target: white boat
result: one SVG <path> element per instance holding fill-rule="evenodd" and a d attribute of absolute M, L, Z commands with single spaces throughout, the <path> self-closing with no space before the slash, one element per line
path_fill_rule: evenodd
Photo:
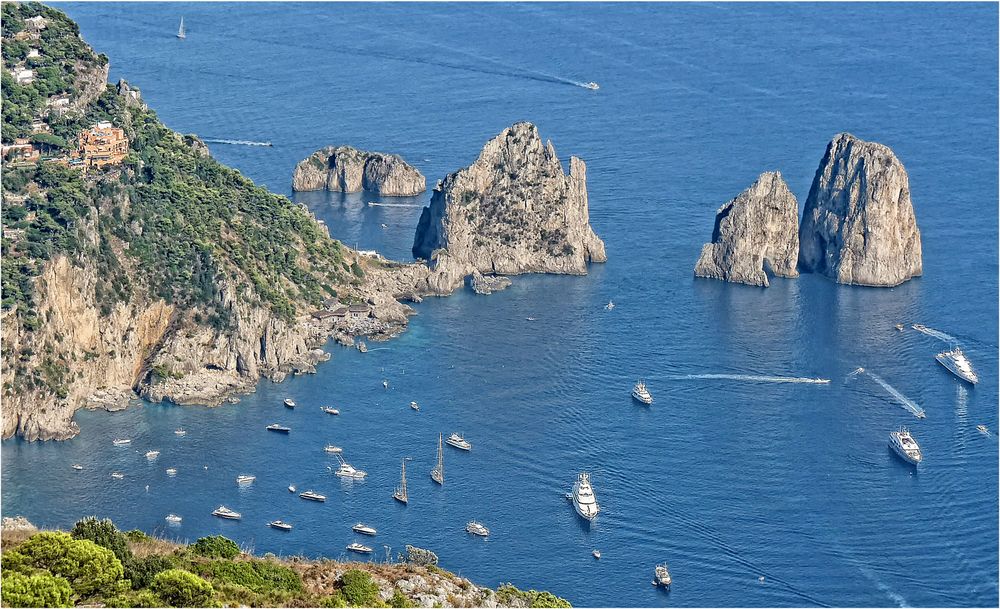
<path fill-rule="evenodd" d="M 84 469 L 82 465 L 80 464 L 73 464 L 72 467 L 72 469 L 77 470 L 82 470 Z"/>
<path fill-rule="evenodd" d="M 464 439 L 464 436 L 456 432 L 451 434 L 446 442 L 448 444 L 461 450 L 470 451 L 472 447 L 471 443 L 470 443 Z"/>
<path fill-rule="evenodd" d="M 352 527 L 352 530 L 356 533 L 371 536 L 375 536 L 377 533 L 376 529 L 359 522 Z"/>
<path fill-rule="evenodd" d="M 667 564 L 664 563 L 656 566 L 654 570 L 654 585 L 669 587 L 671 586 L 672 580 Z"/>
<path fill-rule="evenodd" d="M 380 227 L 383 229 L 387 229 L 388 227 L 388 225 L 384 223 L 381 223 Z"/>
<path fill-rule="evenodd" d="M 289 492 L 293 493 L 296 492 L 296 487 L 293 485 L 289 485 L 288 488 Z"/>
<path fill-rule="evenodd" d="M 644 382 L 641 380 L 637 382 L 632 391 L 632 397 L 638 401 L 646 405 L 649 405 L 653 403 L 653 398 Z"/>
<path fill-rule="evenodd" d="M 112 478 L 117 479 L 122 479 L 124 478 L 124 474 L 120 472 L 113 472 L 111 475 Z"/>
<path fill-rule="evenodd" d="M 586 520 L 591 521 L 598 515 L 600 508 L 593 491 L 588 473 L 584 472 L 579 474 L 572 491 L 572 502 L 577 513 Z"/>
<path fill-rule="evenodd" d="M 179 428 L 174 431 L 174 434 L 179 436 L 183 436 L 187 434 L 186 430 L 182 429 L 183 428 Z"/>
<path fill-rule="evenodd" d="M 311 490 L 300 493 L 300 498 L 313 501 L 322 502 L 326 502 L 326 496 L 323 495 Z"/>
<path fill-rule="evenodd" d="M 406 459 L 402 459 L 401 480 L 400 486 L 396 487 L 393 496 L 394 499 L 406 505 L 408 502 L 408 497 L 405 466 Z"/>
<path fill-rule="evenodd" d="M 466 527 L 466 532 L 478 536 L 485 537 L 489 536 L 490 532 L 488 528 L 484 525 L 476 521 L 470 521 Z"/>
<path fill-rule="evenodd" d="M 600 87 L 598 83 L 592 81 L 587 83 L 583 84 L 584 87 L 593 90 L 598 90 Z"/>
<path fill-rule="evenodd" d="M 175 523 L 180 523 L 182 521 L 182 517 L 179 516 L 171 513 L 166 516 L 165 519 L 167 522 L 177 524 Z"/>
<path fill-rule="evenodd" d="M 600 559 L 601 557 L 601 553 L 598 549 L 594 549 L 592 552 L 592 556 L 596 559 Z"/>
<path fill-rule="evenodd" d="M 895 329 L 897 329 L 897 331 L 902 332 L 904 331 L 904 327 L 903 324 L 899 323 L 898 322 L 895 326 Z"/>
<path fill-rule="evenodd" d="M 292 531 L 292 525 L 281 520 L 276 520 L 268 523 L 268 525 L 272 528 L 278 529 L 284 531 Z"/>
<path fill-rule="evenodd" d="M 338 458 L 340 461 L 340 465 L 334 474 L 342 478 L 355 479 L 363 479 L 367 474 L 366 472 L 355 468 L 348 463 L 338 453 Z"/>
<path fill-rule="evenodd" d="M 270 431 L 287 434 L 292 430 L 290 428 L 276 424 L 271 424 L 266 427 L 267 430 Z"/>
<path fill-rule="evenodd" d="M 113 440 L 113 445 L 116 446 L 122 446 L 131 444 L 131 439 L 122 439 L 121 438 Z"/>
<path fill-rule="evenodd" d="M 339 415 L 340 413 L 341 412 L 337 409 L 332 407 L 323 407 L 322 410 L 326 413 L 332 415 Z"/>
<path fill-rule="evenodd" d="M 439 433 L 439 442 L 437 452 L 437 461 L 436 466 L 431 470 L 431 479 L 440 485 L 444 484 L 443 446 L 443 434 Z"/>
<path fill-rule="evenodd" d="M 385 389 L 388 389 L 389 384 L 387 380 L 383 380 L 382 384 Z"/>
<path fill-rule="evenodd" d="M 418 403 L 414 401 L 411 401 L 410 406 L 411 409 L 417 411 L 420 409 Z"/>
<path fill-rule="evenodd" d="M 184 26 L 184 20 L 182 16 L 181 18 L 179 28 L 176 37 L 179 39 L 186 39 L 186 34 Z"/>
<path fill-rule="evenodd" d="M 609 301 L 607 305 L 605 307 L 606 310 L 610 311 L 614 309 L 615 307 L 615 305 L 613 301 Z"/>
<path fill-rule="evenodd" d="M 340 447 L 331 444 L 327 444 L 324 448 L 325 453 L 338 454 L 342 453 L 343 449 Z"/>
<path fill-rule="evenodd" d="M 177 472 L 176 468 L 168 468 L 165 470 L 168 476 L 175 476 Z"/>
<path fill-rule="evenodd" d="M 966 381 L 974 385 L 978 383 L 978 377 L 967 357 L 957 345 L 952 350 L 940 353 L 935 356 L 936 361 L 961 379 Z"/>
<path fill-rule="evenodd" d="M 283 400 L 283 405 L 287 408 L 293 409 L 296 407 L 296 403 L 291 399 L 287 398 Z"/>
<path fill-rule="evenodd" d="M 241 514 L 224 506 L 225 505 L 220 505 L 217 509 L 212 512 L 212 515 L 220 518 L 233 520 L 237 520 L 241 519 Z"/>
<path fill-rule="evenodd" d="M 251 484 L 255 481 L 256 477 L 252 475 L 239 475 L 236 479 L 238 485 L 247 485 Z"/>
<path fill-rule="evenodd" d="M 989 430 L 986 425 L 979 424 L 981 425 L 977 425 L 977 430 L 984 434 L 989 434 Z"/>
<path fill-rule="evenodd" d="M 349 551 L 365 554 L 370 554 L 374 552 L 372 548 L 356 542 L 350 544 L 345 548 Z"/>
<path fill-rule="evenodd" d="M 151 460 L 155 459 L 159 456 L 160 452 L 161 451 L 154 450 L 150 450 L 145 453 L 146 458 Z"/>
<path fill-rule="evenodd" d="M 906 427 L 901 427 L 898 431 L 890 432 L 890 447 L 903 459 L 909 463 L 915 465 L 921 462 L 922 458 L 922 454 L 919 446 Z"/>
<path fill-rule="evenodd" d="M 368 349 L 366 343 L 363 341 L 359 341 L 358 345 L 357 343 L 357 348 L 359 352 L 363 353 L 367 353 Z"/>

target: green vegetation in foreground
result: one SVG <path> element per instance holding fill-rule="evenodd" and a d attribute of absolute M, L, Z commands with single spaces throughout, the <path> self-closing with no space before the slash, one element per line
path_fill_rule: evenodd
<path fill-rule="evenodd" d="M 401 577 L 417 566 L 371 564 L 345 570 L 338 563 L 286 561 L 269 556 L 261 558 L 241 552 L 236 543 L 222 536 L 205 537 L 186 547 L 150 537 L 139 531 L 120 532 L 110 520 L 85 519 L 78 522 L 70 532 L 38 532 L 23 540 L 3 539 L 1 597 L 4 607 L 66 607 L 100 604 L 110 607 L 214 607 L 231 606 L 274 607 L 416 607 L 417 603 L 396 587 L 385 601 L 369 570 L 383 574 L 396 568 Z M 499 606 L 522 607 L 571 607 L 567 601 L 548 592 L 523 591 L 507 583 L 495 592 Z M 311 590 L 302 579 L 303 569 L 320 565 L 340 573 L 331 589 Z M 423 572 L 455 577 L 434 566 Z"/>

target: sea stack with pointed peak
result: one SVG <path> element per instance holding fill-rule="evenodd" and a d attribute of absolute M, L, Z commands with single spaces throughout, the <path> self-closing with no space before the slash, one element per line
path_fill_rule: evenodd
<path fill-rule="evenodd" d="M 293 191 L 325 190 L 339 192 L 359 192 L 363 190 L 386 196 L 414 196 L 426 191 L 426 181 L 421 172 L 404 161 L 400 156 L 359 150 L 349 146 L 322 148 L 297 164 L 293 176 Z"/>
<path fill-rule="evenodd" d="M 766 272 L 783 277 L 796 277 L 798 252 L 798 202 L 778 172 L 767 172 L 760 175 L 752 185 L 717 211 L 711 243 L 704 244 L 694 270 L 696 276 L 766 287 L 770 286 Z"/>
<path fill-rule="evenodd" d="M 551 142 L 543 143 L 534 124 L 523 122 L 513 125 L 488 142 L 473 164 L 449 175 L 434 189 L 430 205 L 424 208 L 417 227 L 412 250 L 414 257 L 426 259 L 432 269 L 424 289 L 432 293 L 448 294 L 463 284 L 466 277 L 475 273 L 507 275 L 530 273 L 586 274 L 588 262 L 606 262 L 604 243 L 590 227 L 585 162 L 575 157 L 570 157 L 569 174 L 565 174 Z"/>
<path fill-rule="evenodd" d="M 895 286 L 922 273 L 921 239 L 910 196 L 907 172 L 891 149 L 878 143 L 864 141 L 842 132 L 831 141 L 815 175 L 805 206 L 800 231 L 799 270 L 821 273 L 840 283 L 882 287 Z"/>

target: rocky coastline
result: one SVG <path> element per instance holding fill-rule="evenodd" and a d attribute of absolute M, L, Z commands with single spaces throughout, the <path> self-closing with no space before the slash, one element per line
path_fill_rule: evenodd
<path fill-rule="evenodd" d="M 414 196 L 426 191 L 426 178 L 415 168 L 404 161 L 400 156 L 359 150 L 349 146 L 334 147 L 330 146 L 317 151 L 299 163 L 293 173 L 292 186 L 294 191 L 309 191 L 324 190 L 347 193 L 366 191 L 385 196 Z"/>

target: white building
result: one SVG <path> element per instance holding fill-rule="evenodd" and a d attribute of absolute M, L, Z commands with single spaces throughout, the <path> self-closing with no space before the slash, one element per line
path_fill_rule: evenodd
<path fill-rule="evenodd" d="M 14 73 L 15 82 L 20 85 L 24 85 L 29 84 L 34 81 L 34 74 L 33 70 L 27 69 L 22 69 L 20 70 L 15 70 Z"/>
<path fill-rule="evenodd" d="M 40 57 L 40 51 L 37 49 L 34 48 L 30 49 L 27 55 L 27 58 L 36 58 Z"/>

